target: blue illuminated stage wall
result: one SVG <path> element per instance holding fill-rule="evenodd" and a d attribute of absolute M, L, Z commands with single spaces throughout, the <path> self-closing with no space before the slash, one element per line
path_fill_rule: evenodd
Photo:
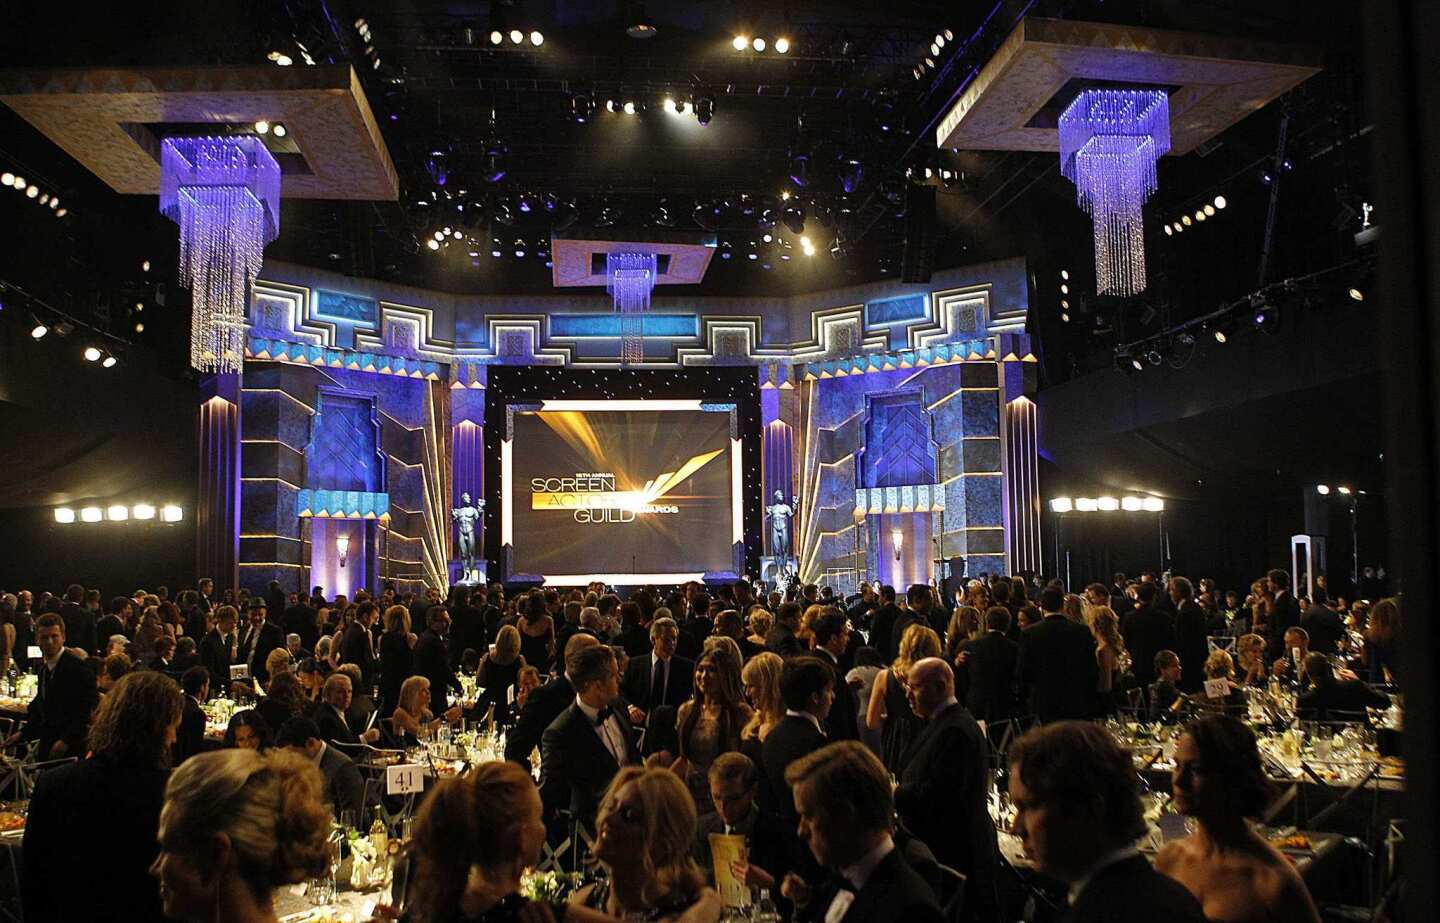
<path fill-rule="evenodd" d="M 197 512 L 197 565 L 218 580 L 260 590 L 276 579 L 289 591 L 320 584 L 331 594 L 395 582 L 443 587 L 458 578 L 454 510 L 463 492 L 487 503 L 487 523 L 499 505 L 486 422 L 492 402 L 487 383 L 496 366 L 543 367 L 563 376 L 574 370 L 620 368 L 615 316 L 603 290 L 546 296 L 456 296 L 268 261 L 253 295 L 243 374 L 209 380 L 200 397 L 201 507 Z M 699 298 L 674 288 L 656 296 L 645 322 L 645 371 L 750 367 L 758 388 L 757 484 L 746 484 L 747 502 L 799 496 L 789 548 L 774 549 L 769 529 L 751 533 L 761 568 L 794 561 L 803 577 L 847 587 L 864 576 L 898 584 L 934 578 L 934 559 L 962 558 L 970 574 L 1037 568 L 1039 543 L 1033 403 L 1035 359 L 1026 330 L 1028 287 L 1024 261 L 1014 259 L 937 272 L 928 286 L 888 281 L 785 298 Z"/>

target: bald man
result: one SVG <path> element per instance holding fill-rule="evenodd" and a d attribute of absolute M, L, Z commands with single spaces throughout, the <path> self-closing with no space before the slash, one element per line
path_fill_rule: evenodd
<path fill-rule="evenodd" d="M 950 665 L 940 658 L 924 658 L 913 665 L 906 679 L 906 695 L 912 709 L 926 724 L 902 756 L 898 787 L 895 793 L 896 808 L 906 828 L 927 844 L 940 861 L 967 876 L 965 920 L 994 920 L 997 906 L 995 889 L 996 835 L 986 807 L 990 767 L 987 738 L 968 710 L 956 700 L 954 675 Z"/>

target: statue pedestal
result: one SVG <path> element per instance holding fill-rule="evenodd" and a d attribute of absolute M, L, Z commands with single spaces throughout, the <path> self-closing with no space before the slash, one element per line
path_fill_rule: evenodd
<path fill-rule="evenodd" d="M 475 559 L 473 568 L 465 571 L 462 560 L 453 560 L 449 562 L 451 584 L 455 586 L 470 586 L 483 585 L 487 582 L 488 562 L 484 559 Z"/>
<path fill-rule="evenodd" d="M 793 557 L 761 556 L 760 561 L 760 577 L 767 586 L 776 586 L 780 589 L 784 589 L 787 569 L 795 567 L 796 563 Z"/>

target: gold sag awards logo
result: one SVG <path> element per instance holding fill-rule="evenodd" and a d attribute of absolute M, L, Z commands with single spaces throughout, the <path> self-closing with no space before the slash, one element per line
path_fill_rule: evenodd
<path fill-rule="evenodd" d="M 606 472 L 581 472 L 572 477 L 532 478 L 532 510 L 572 511 L 576 523 L 633 522 L 637 515 L 679 514 L 679 506 L 660 502 L 676 487 L 722 453 L 723 449 L 694 456 L 675 471 L 663 473 L 648 482 L 638 491 L 617 491 L 615 474 Z"/>

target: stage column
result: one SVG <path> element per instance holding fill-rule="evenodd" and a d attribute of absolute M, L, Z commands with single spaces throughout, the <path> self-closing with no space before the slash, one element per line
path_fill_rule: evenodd
<path fill-rule="evenodd" d="M 799 422 L 799 402 L 793 379 L 795 367 L 777 363 L 761 365 L 758 369 L 760 380 L 762 439 L 762 507 L 768 507 L 777 502 L 774 498 L 775 491 L 781 491 L 782 502 L 789 504 L 797 492 L 795 475 L 799 448 L 795 436 Z M 798 561 L 799 543 L 799 510 L 790 523 L 791 548 L 786 549 L 771 548 L 769 521 L 762 517 L 762 551 L 761 576 L 768 581 L 774 579 L 774 574 L 770 572 L 775 558 L 787 554 L 792 562 Z"/>
<path fill-rule="evenodd" d="M 484 427 L 487 377 L 487 366 L 467 363 L 454 366 L 450 388 L 451 456 L 449 460 L 451 475 L 451 509 L 461 507 L 461 494 L 468 494 L 477 505 L 483 500 L 489 508 L 492 498 L 485 497 L 484 466 Z M 446 549 L 449 578 L 452 584 L 459 583 L 464 577 L 458 557 L 458 533 L 448 508 L 442 518 L 448 523 Z M 486 562 L 480 556 L 484 554 L 483 526 L 486 517 L 482 516 L 475 535 L 477 564 L 482 579 L 487 576 Z"/>
<path fill-rule="evenodd" d="M 999 354 L 1001 367 L 1001 426 L 1004 491 L 1004 520 L 1008 569 L 1011 574 L 1028 571 L 1039 573 L 1043 568 L 1041 533 L 1041 503 L 1038 479 L 1038 408 L 1028 395 L 1034 392 L 1036 379 L 1034 359 L 1028 334 L 1001 334 Z"/>
<path fill-rule="evenodd" d="M 239 374 L 226 373 L 207 377 L 202 382 L 197 416 L 199 460 L 196 524 L 196 577 L 212 577 L 217 592 L 238 587 L 238 570 L 240 490 L 240 429 Z"/>

